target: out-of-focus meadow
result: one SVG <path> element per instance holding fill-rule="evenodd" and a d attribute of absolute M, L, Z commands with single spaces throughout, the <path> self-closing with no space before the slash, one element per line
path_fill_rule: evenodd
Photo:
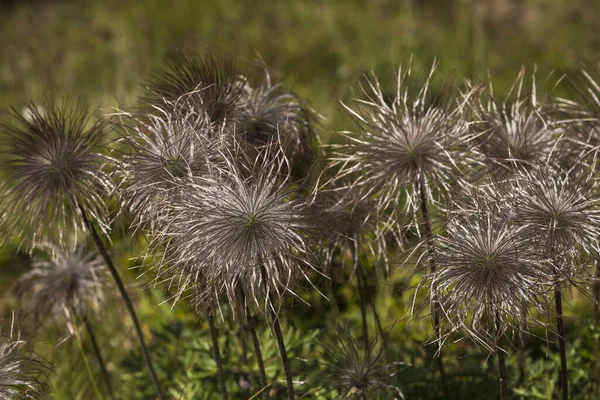
<path fill-rule="evenodd" d="M 559 73 L 572 71 L 583 63 L 597 62 L 600 45 L 600 6 L 597 2 L 582 0 L 534 0 L 525 2 L 506 0 L 472 1 L 387 1 L 232 1 L 113 1 L 5 1 L 0 16 L 0 106 L 4 107 L 29 101 L 49 91 L 84 97 L 107 110 L 116 106 L 124 108 L 133 104 L 140 91 L 140 81 L 144 80 L 152 69 L 158 67 L 168 52 L 180 49 L 210 49 L 230 51 L 241 59 L 251 61 L 259 55 L 286 78 L 286 84 L 311 102 L 315 109 L 325 116 L 324 131 L 348 127 L 338 102 L 349 98 L 360 74 L 372 68 L 392 82 L 394 70 L 412 55 L 417 66 L 427 69 L 435 57 L 440 61 L 439 80 L 451 73 L 457 78 L 484 78 L 490 72 L 499 91 L 507 91 L 521 65 L 538 65 L 541 77 L 553 70 Z"/>
<path fill-rule="evenodd" d="M 531 72 L 536 64 L 540 92 L 554 84 L 559 76 L 576 71 L 583 65 L 596 65 L 600 59 L 600 2 L 591 0 L 369 0 L 244 1 L 240 0 L 110 0 L 84 1 L 0 0 L 0 118 L 12 107 L 21 110 L 29 101 L 37 101 L 50 93 L 88 100 L 104 114 L 135 107 L 149 73 L 162 65 L 166 55 L 180 49 L 230 51 L 243 65 L 259 58 L 274 69 L 287 87 L 306 99 L 320 116 L 318 132 L 324 144 L 332 140 L 332 132 L 356 128 L 339 103 L 352 98 L 361 74 L 374 69 L 384 86 L 393 86 L 397 68 L 412 59 L 413 68 L 427 72 L 436 58 L 440 63 L 432 85 L 439 87 L 449 79 L 483 80 L 490 74 L 497 93 L 507 93 L 523 64 Z M 214 380 L 216 370 L 204 324 L 183 300 L 174 306 L 164 301 L 163 287 L 146 288 L 152 278 L 140 268 L 139 252 L 144 240 L 132 239 L 126 227 L 116 228 L 111 252 L 121 268 L 140 315 L 159 376 L 172 399 L 201 398 L 203 380 Z M 431 336 L 429 319 L 404 324 L 413 295 L 404 289 L 415 284 L 408 271 L 396 271 L 393 261 L 391 279 L 377 295 L 384 326 L 395 324 L 387 340 L 398 342 L 395 355 L 414 366 L 406 368 L 406 398 L 439 398 L 439 392 L 430 392 L 434 346 L 420 346 Z M 134 339 L 127 330 L 121 330 L 123 310 L 119 300 L 112 299 L 102 315 L 98 335 L 119 399 L 151 399 L 153 394 Z M 61 326 L 51 326 L 35 336 L 36 350 L 58 367 L 49 374 L 55 399 L 90 399 L 96 397 L 77 347 Z M 598 393 L 598 380 L 590 382 L 586 374 L 598 373 L 584 369 L 596 356 L 600 331 L 586 326 L 593 307 L 574 292 L 567 314 L 578 315 L 566 321 L 571 347 L 574 398 L 588 398 L 589 393 Z M 308 292 L 303 296 L 311 306 L 297 302 L 287 316 L 286 338 L 295 371 L 305 368 L 302 359 L 316 355 L 314 338 L 336 326 L 328 321 L 329 305 L 320 295 Z M 462 398 L 485 399 L 497 390 L 494 371 L 484 352 L 459 343 L 446 357 L 455 377 L 454 389 Z M 545 358 L 546 344 L 533 338 L 527 361 L 528 381 L 515 383 L 515 396 L 551 399 L 557 384 L 552 376 L 558 365 L 557 354 Z M 30 267 L 30 256 L 15 242 L 0 249 L 0 299 L 3 333 L 8 329 L 14 302 L 11 286 Z M 264 326 L 261 335 L 268 375 L 283 381 L 275 346 Z M 340 305 L 347 319 L 357 322 L 361 316 L 351 286 L 345 286 L 340 296 L 347 304 Z M 231 384 L 245 380 L 246 370 L 229 369 Z M 566 81 L 554 93 L 566 97 L 572 96 Z M 222 337 L 224 349 L 235 348 L 234 338 Z M 223 357 L 235 366 L 236 352 L 227 350 Z M 508 366 L 516 371 L 514 356 Z"/>

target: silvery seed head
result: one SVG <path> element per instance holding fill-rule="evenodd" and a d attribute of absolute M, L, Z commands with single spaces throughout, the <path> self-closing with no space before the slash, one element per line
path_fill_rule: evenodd
<path fill-rule="evenodd" d="M 510 219 L 489 208 L 474 212 L 447 218 L 444 235 L 434 237 L 432 255 L 437 269 L 431 278 L 432 294 L 448 323 L 448 331 L 458 331 L 493 349 L 497 339 L 510 325 L 519 328 L 521 322 L 531 319 L 528 310 L 533 307 L 543 311 L 546 271 L 545 258 L 522 227 L 516 226 Z"/>
<path fill-rule="evenodd" d="M 204 176 L 209 172 L 210 164 L 217 156 L 217 149 L 224 146 L 222 129 L 224 125 L 211 123 L 206 114 L 197 114 L 189 100 L 189 93 L 174 103 L 166 101 L 162 107 L 154 107 L 153 112 L 139 115 L 123 114 L 124 124 L 122 139 L 127 148 L 122 158 L 118 172 L 122 177 L 121 193 L 125 199 L 126 205 L 134 220 L 134 225 L 152 225 L 159 218 L 158 214 L 165 209 L 164 204 L 177 194 L 182 181 L 192 176 Z"/>
<path fill-rule="evenodd" d="M 242 106 L 241 99 L 244 93 L 245 80 L 241 78 L 232 56 L 228 54 L 213 54 L 209 50 L 202 56 L 194 52 L 176 52 L 168 56 L 165 67 L 154 72 L 149 81 L 145 84 L 146 94 L 143 99 L 144 103 L 161 107 L 165 99 L 170 102 L 175 102 L 186 94 L 193 93 L 189 100 L 199 114 L 206 114 L 210 121 L 218 123 L 231 122 L 236 120 Z"/>
<path fill-rule="evenodd" d="M 386 348 L 379 345 L 376 338 L 371 338 L 366 349 L 364 343 L 354 338 L 346 328 L 342 334 L 336 334 L 333 340 L 321 341 L 322 351 L 319 358 L 318 377 L 313 380 L 315 387 L 315 394 L 321 395 L 330 394 L 335 394 L 335 399 L 366 399 L 377 398 L 404 399 L 404 395 L 398 387 L 392 385 L 390 381 L 394 376 L 405 364 L 400 362 L 385 363 L 382 357 Z"/>
<path fill-rule="evenodd" d="M 342 132 L 348 143 L 334 146 L 334 167 L 339 167 L 338 179 L 352 179 L 357 187 L 361 189 L 364 197 L 376 197 L 380 209 L 395 209 L 398 204 L 404 204 L 406 209 L 414 211 L 419 208 L 419 184 L 423 186 L 430 201 L 436 200 L 438 194 L 448 191 L 452 182 L 462 175 L 460 164 L 468 159 L 467 144 L 467 124 L 460 118 L 462 102 L 455 107 L 447 105 L 439 98 L 432 100 L 429 95 L 429 87 L 435 68 L 435 63 L 421 89 L 414 93 L 409 86 L 414 85 L 411 67 L 399 70 L 395 96 L 391 102 L 387 100 L 375 76 L 368 78 L 363 89 L 364 99 L 356 99 L 354 107 L 343 105 L 359 127 L 359 132 Z"/>
<path fill-rule="evenodd" d="M 11 337 L 7 339 L 0 344 L 0 398 L 5 399 L 48 399 L 48 385 L 43 382 L 45 376 L 50 368 L 49 363 L 35 354 L 31 349 L 26 346 L 26 343 L 18 338 L 13 339 L 11 331 Z"/>
<path fill-rule="evenodd" d="M 591 167 L 595 169 L 597 161 L 598 152 L 600 148 L 600 64 L 592 68 L 579 70 L 577 73 L 569 77 L 573 88 L 578 97 L 579 103 L 569 99 L 559 99 L 559 108 L 569 122 L 571 130 L 574 134 L 573 139 L 581 150 L 580 153 L 583 158 L 592 162 Z"/>
<path fill-rule="evenodd" d="M 353 255 L 352 264 L 355 269 L 358 261 L 357 254 L 375 257 L 376 260 L 383 260 L 387 267 L 388 263 L 388 242 L 393 244 L 398 248 L 403 248 L 403 236 L 398 226 L 382 227 L 377 217 L 376 201 L 362 197 L 360 190 L 354 186 L 341 184 L 341 188 L 330 187 L 320 193 L 320 197 L 315 204 L 319 218 L 326 226 L 321 244 L 326 252 L 327 260 L 330 265 L 334 254 L 338 252 L 342 252 L 342 266 L 351 255 Z"/>
<path fill-rule="evenodd" d="M 595 187 L 598 181 L 592 175 L 574 168 L 567 171 L 558 170 L 547 166 L 542 166 L 532 169 L 522 170 L 514 177 L 511 192 L 515 219 L 531 237 L 537 238 L 550 253 L 554 255 L 566 252 L 572 252 L 581 249 L 588 255 L 595 253 L 600 235 L 600 204 Z"/>
<path fill-rule="evenodd" d="M 91 124 L 89 120 L 90 113 L 88 107 L 82 103 L 70 104 L 65 99 L 60 105 L 47 101 L 40 107 L 32 105 L 26 117 L 12 109 L 0 126 L 1 132 L 0 157 L 3 161 L 3 178 L 0 184 L 4 228 L 11 237 L 20 235 L 29 250 L 35 242 L 49 241 L 64 246 L 74 247 L 83 224 L 80 214 L 80 206 L 96 221 L 105 233 L 109 228 L 109 214 L 102 196 L 113 191 L 113 185 L 103 169 L 105 158 L 100 152 L 105 136 L 104 124 L 100 121 Z"/>
<path fill-rule="evenodd" d="M 296 276 L 306 276 L 305 269 L 311 267 L 309 259 L 309 239 L 313 225 L 307 213 L 308 207 L 307 200 L 297 197 L 287 177 L 280 177 L 281 162 L 286 159 L 280 147 L 276 158 L 268 155 L 268 147 L 259 156 L 255 164 L 248 165 L 245 170 L 233 154 L 226 152 L 222 153 L 225 166 L 217 175 L 206 177 L 191 177 L 186 183 L 182 183 L 180 195 L 169 204 L 169 213 L 165 215 L 162 231 L 155 237 L 155 243 L 166 243 L 168 247 L 163 261 L 176 276 L 179 270 L 192 279 L 179 280 L 195 287 L 206 287 L 212 292 L 205 294 L 211 298 L 226 295 L 231 303 L 239 302 L 240 288 L 250 297 L 264 300 L 270 305 L 268 293 L 277 298 L 290 290 L 290 286 Z"/>
<path fill-rule="evenodd" d="M 553 153 L 560 153 L 560 139 L 563 132 L 551 114 L 551 108 L 547 102 L 540 102 L 537 97 L 535 73 L 532 77 L 531 88 L 530 92 L 524 93 L 525 69 L 522 68 L 509 93 L 503 102 L 496 101 L 491 81 L 485 94 L 474 99 L 471 109 L 474 121 L 471 125 L 474 135 L 478 138 L 479 148 L 487 160 L 493 173 L 504 175 L 511 173 L 516 169 L 543 163 L 554 160 Z"/>
<path fill-rule="evenodd" d="M 83 247 L 79 247 L 75 252 L 67 252 L 50 245 L 46 245 L 44 250 L 48 253 L 43 257 L 34 258 L 32 270 L 20 278 L 15 285 L 14 290 L 17 296 L 20 307 L 32 315 L 39 324 L 49 317 L 64 315 L 64 308 L 78 316 L 98 311 L 104 299 L 105 283 L 105 264 L 97 254 L 86 253 Z"/>
<path fill-rule="evenodd" d="M 236 125 L 236 130 L 242 134 L 246 143 L 255 147 L 278 141 L 283 144 L 289 159 L 301 158 L 312 154 L 315 138 L 315 133 L 312 126 L 314 118 L 313 113 L 308 107 L 305 101 L 292 92 L 287 92 L 282 89 L 280 84 L 273 84 L 271 75 L 265 66 L 265 79 L 254 87 L 247 83 L 245 88 L 245 92 L 242 98 L 243 107 L 240 112 L 240 116 Z"/>

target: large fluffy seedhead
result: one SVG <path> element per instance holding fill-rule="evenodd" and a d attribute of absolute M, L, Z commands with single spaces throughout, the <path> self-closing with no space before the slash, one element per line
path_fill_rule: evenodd
<path fill-rule="evenodd" d="M 600 205 L 595 188 L 597 181 L 593 176 L 575 169 L 563 171 L 544 166 L 533 169 L 522 170 L 514 177 L 512 191 L 512 201 L 514 209 L 514 218 L 527 232 L 532 237 L 539 238 L 546 250 L 555 255 L 566 252 L 572 252 L 582 248 L 587 254 L 595 254 L 600 233 Z"/>
<path fill-rule="evenodd" d="M 471 126 L 474 134 L 478 139 L 479 148 L 488 161 L 493 173 L 504 175 L 511 173 L 516 169 L 552 161 L 560 155 L 559 140 L 563 132 L 551 116 L 549 105 L 539 101 L 537 97 L 535 73 L 532 77 L 531 90 L 525 93 L 523 88 L 525 79 L 525 69 L 521 69 L 518 76 L 505 100 L 501 103 L 495 99 L 491 79 L 486 94 L 473 99 L 471 110 L 475 121 Z"/>
<path fill-rule="evenodd" d="M 435 68 L 434 64 L 421 89 L 414 94 L 410 89 L 413 78 L 411 68 L 399 70 L 395 97 L 390 103 L 386 98 L 375 76 L 367 78 L 363 93 L 366 99 L 356 99 L 354 107 L 343 105 L 360 127 L 360 132 L 344 132 L 347 143 L 335 146 L 334 165 L 340 168 L 338 178 L 351 177 L 366 197 L 376 197 L 380 209 L 396 208 L 398 204 L 405 204 L 406 209 L 417 210 L 419 202 L 419 185 L 423 185 L 425 192 L 432 201 L 440 194 L 450 189 L 451 182 L 462 175 L 459 164 L 468 160 L 465 146 L 466 142 L 467 125 L 460 117 L 461 104 L 454 108 L 448 106 L 439 98 L 432 100 L 428 95 L 429 87 Z"/>
<path fill-rule="evenodd" d="M 487 210 L 469 214 L 456 216 L 447 220 L 445 228 L 446 235 L 434 237 L 433 257 L 436 267 L 436 271 L 431 278 L 432 295 L 449 323 L 449 331 L 460 331 L 492 349 L 498 339 L 511 324 L 519 328 L 521 321 L 525 322 L 529 316 L 528 310 L 533 306 L 543 310 L 541 306 L 544 294 L 544 285 L 546 274 L 543 254 L 539 253 L 523 228 L 516 226 L 507 218 L 492 211 Z"/>
<path fill-rule="evenodd" d="M 44 258 L 34 259 L 33 269 L 18 280 L 14 288 L 20 307 L 30 313 L 38 323 L 42 323 L 47 318 L 64 314 L 65 307 L 71 313 L 82 315 L 99 309 L 104 297 L 104 264 L 101 258 L 95 254 L 86 254 L 84 248 L 80 247 L 74 252 L 66 252 L 52 246 L 46 246 L 47 253 Z"/>
<path fill-rule="evenodd" d="M 149 81 L 145 84 L 146 94 L 143 99 L 144 103 L 160 107 L 164 104 L 164 100 L 175 102 L 182 96 L 193 93 L 190 99 L 198 113 L 207 115 L 212 122 L 222 123 L 226 121 L 235 121 L 242 106 L 241 99 L 244 93 L 245 79 L 241 79 L 232 56 L 228 54 L 213 54 L 208 50 L 203 57 L 195 52 L 176 52 L 169 55 L 164 68 L 154 72 Z"/>
<path fill-rule="evenodd" d="M 44 383 L 44 377 L 47 373 L 49 369 L 49 363 L 45 360 L 37 356 L 31 349 L 27 348 L 24 341 L 10 337 L 0 345 L 0 398 L 5 399 L 47 399 L 48 385 Z"/>
<path fill-rule="evenodd" d="M 103 121 L 90 124 L 88 106 L 81 103 L 73 105 L 64 100 L 60 105 L 47 101 L 38 107 L 32 105 L 26 116 L 12 108 L 7 117 L 0 125 L 1 135 L 0 154 L 3 164 L 3 178 L 0 184 L 2 195 L 2 223 L 10 236 L 20 235 L 29 250 L 36 241 L 48 241 L 72 247 L 76 244 L 78 232 L 84 227 L 79 211 L 81 206 L 99 225 L 105 233 L 109 227 L 108 215 L 103 196 L 112 191 L 113 185 L 103 169 L 105 158 L 99 153 L 105 134 Z"/>
<path fill-rule="evenodd" d="M 336 394 L 335 399 L 367 399 L 376 398 L 405 399 L 400 389 L 392 385 L 390 381 L 404 363 L 399 362 L 385 363 L 382 357 L 385 348 L 377 343 L 376 338 L 371 339 L 366 348 L 364 342 L 356 340 L 345 328 L 343 334 L 336 334 L 335 339 L 321 342 L 322 352 L 319 360 L 318 377 L 314 378 L 315 391 L 317 395 Z"/>
<path fill-rule="evenodd" d="M 243 169 L 230 153 L 222 153 L 226 165 L 219 174 L 212 177 L 193 177 L 180 187 L 181 193 L 169 206 L 170 214 L 155 242 L 168 243 L 164 263 L 171 266 L 172 272 L 183 271 L 185 278 L 179 281 L 195 287 L 206 287 L 209 292 L 204 294 L 211 299 L 225 293 L 232 304 L 239 300 L 240 288 L 248 295 L 256 299 L 264 299 L 270 306 L 269 295 L 281 296 L 288 290 L 293 278 L 298 275 L 305 275 L 304 267 L 310 267 L 308 239 L 312 226 L 311 221 L 306 213 L 307 202 L 296 196 L 287 179 L 282 180 L 279 173 L 284 156 L 281 151 L 275 159 L 261 152 L 256 164 Z M 180 285 L 180 291 L 186 288 Z"/>
<path fill-rule="evenodd" d="M 125 122 L 123 132 L 123 140 L 127 147 L 127 151 L 122 160 L 119 171 L 123 176 L 122 194 L 126 200 L 127 208 L 132 214 L 135 225 L 152 225 L 159 217 L 159 213 L 165 210 L 164 204 L 177 195 L 182 181 L 192 176 L 204 176 L 209 172 L 210 164 L 217 155 L 217 149 L 223 146 L 222 124 L 216 125 L 210 122 L 205 114 L 197 114 L 189 101 L 190 93 L 173 103 L 165 101 L 162 107 L 155 107 L 153 113 L 138 115 L 124 114 Z"/>

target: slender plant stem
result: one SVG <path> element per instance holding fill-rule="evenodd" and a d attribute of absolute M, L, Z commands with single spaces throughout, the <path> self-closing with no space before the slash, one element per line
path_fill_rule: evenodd
<path fill-rule="evenodd" d="M 91 343 L 94 354 L 98 362 L 108 390 L 111 399 L 114 399 L 114 394 L 111 379 L 100 351 L 100 349 L 93 329 L 86 314 L 82 313 L 81 317 L 84 323 L 85 328 Z"/>
<path fill-rule="evenodd" d="M 73 336 L 75 336 L 75 340 L 79 351 L 82 356 L 88 375 L 92 383 L 93 389 L 95 393 L 97 398 L 102 399 L 103 397 L 100 392 L 86 354 L 83 348 L 82 342 L 79 331 L 76 327 L 73 319 L 75 316 L 74 310 L 70 307 L 63 305 L 63 309 L 65 313 L 67 319 L 67 323 L 70 331 Z"/>
<path fill-rule="evenodd" d="M 341 320 L 341 314 L 337 297 L 336 291 L 337 287 L 336 283 L 337 283 L 335 271 L 333 264 L 334 263 L 330 263 L 329 267 L 330 273 L 330 285 L 328 285 L 328 290 L 329 294 L 330 302 L 332 309 L 334 320 L 338 321 Z"/>
<path fill-rule="evenodd" d="M 366 300 L 362 301 L 367 294 L 367 287 L 368 287 L 366 275 L 363 267 L 361 263 L 356 259 L 357 273 L 357 281 L 362 282 L 362 289 L 359 284 L 359 293 L 365 293 L 361 296 L 361 310 L 363 321 L 363 333 L 365 336 L 365 343 L 367 349 L 370 344 L 369 342 L 367 317 L 366 316 Z M 370 303 L 373 316 L 377 329 L 381 337 L 382 342 L 384 346 L 386 345 L 385 334 L 376 308 L 374 295 Z"/>
<path fill-rule="evenodd" d="M 381 338 L 382 343 L 385 347 L 387 343 L 385 331 L 384 331 L 382 323 L 376 308 L 375 305 L 375 299 L 372 299 L 372 309 L 373 317 L 375 321 L 378 332 Z"/>
<path fill-rule="evenodd" d="M 432 297 L 432 311 L 435 337 L 440 347 L 438 351 L 437 363 L 443 390 L 446 399 L 450 398 L 449 392 L 441 348 L 440 337 L 440 312 L 436 296 L 436 287 L 431 287 Z M 427 202 L 425 190 L 424 180 L 422 176 L 419 181 L 420 201 L 420 205 L 424 228 L 425 230 L 425 237 L 430 258 L 430 272 L 432 275 L 435 273 L 436 267 L 432 257 L 433 253 L 432 234 L 431 224 L 427 207 Z"/>
<path fill-rule="evenodd" d="M 275 311 L 271 307 L 271 314 L 273 326 L 273 330 L 276 338 L 283 366 L 286 379 L 288 395 L 288 400 L 294 400 L 295 398 L 294 392 L 291 372 L 289 366 L 289 362 L 282 332 L 279 322 L 279 317 Z"/>
<path fill-rule="evenodd" d="M 279 316 L 274 307 L 275 303 L 267 287 L 267 275 L 261 259 L 261 272 L 265 293 L 267 294 L 269 303 L 268 307 L 271 313 L 271 316 L 273 328 L 273 332 L 275 335 L 281 360 L 283 365 L 286 380 L 288 396 L 288 400 L 295 400 L 295 397 L 291 372 L 289 366 L 289 362 L 282 332 L 279 320 Z"/>
<path fill-rule="evenodd" d="M 525 377 L 525 344 L 524 340 L 525 324 L 522 320 L 520 324 L 519 335 L 518 333 L 519 339 L 519 346 L 518 365 L 519 375 L 518 382 L 523 384 Z"/>
<path fill-rule="evenodd" d="M 134 325 L 135 332 L 140 345 L 142 356 L 150 374 L 151 379 L 157 395 L 158 399 L 163 400 L 164 398 L 153 366 L 149 354 L 141 328 L 138 318 L 130 298 L 118 273 L 104 245 L 95 228 L 89 219 L 83 206 L 79 203 L 79 208 L 84 222 L 108 268 L 118 288 Z"/>
<path fill-rule="evenodd" d="M 557 332 L 561 364 L 560 384 L 562 392 L 562 399 L 567 400 L 569 396 L 568 385 L 568 373 L 566 353 L 565 332 L 563 322 L 562 301 L 562 297 L 559 283 L 555 282 L 554 292 L 555 296 L 556 317 L 557 325 Z"/>
<path fill-rule="evenodd" d="M 259 340 L 255 327 L 254 320 L 251 315 L 249 307 L 246 304 L 246 311 L 245 309 L 246 319 L 246 324 L 247 330 L 250 334 L 254 349 L 255 354 L 257 361 L 259 373 L 259 377 L 261 386 L 262 393 L 262 397 L 266 399 L 268 396 L 266 390 L 269 384 L 267 378 Z"/>
<path fill-rule="evenodd" d="M 500 392 L 500 400 L 508 400 L 508 395 L 507 376 L 505 364 L 505 359 L 504 350 L 502 344 L 502 338 L 499 334 L 501 330 L 501 323 L 500 317 L 498 313 L 496 313 L 495 320 L 497 338 L 496 349 L 498 365 L 499 382 Z"/>
<path fill-rule="evenodd" d="M 504 351 L 501 344 L 498 344 L 497 352 L 498 368 L 499 375 L 500 397 L 501 400 L 507 400 L 508 398 L 507 376 L 506 372 Z"/>
<path fill-rule="evenodd" d="M 223 368 L 221 356 L 219 347 L 218 338 L 218 331 L 216 326 L 213 311 L 211 309 L 207 317 L 212 345 L 213 352 L 213 356 L 215 360 L 217 368 L 218 382 L 219 389 L 222 399 L 227 400 L 228 397 Z"/>
<path fill-rule="evenodd" d="M 366 297 L 364 281 L 363 280 L 362 267 L 358 261 L 356 267 L 356 277 L 359 295 L 360 311 L 361 311 L 362 321 L 363 338 L 365 345 L 365 349 L 369 347 L 369 342 L 368 323 L 366 311 Z"/>
<path fill-rule="evenodd" d="M 595 281 L 593 284 L 593 289 L 594 311 L 594 318 L 596 326 L 600 323 L 600 258 L 597 257 L 595 260 L 596 267 L 595 276 Z"/>
<path fill-rule="evenodd" d="M 382 340 L 382 345 L 387 348 L 387 333 L 384 329 L 376 306 L 377 302 L 377 295 L 379 292 L 379 287 L 386 296 L 387 295 L 385 285 L 380 286 L 376 286 L 377 290 L 373 293 L 372 301 L 371 302 L 373 306 L 373 314 L 376 324 L 377 328 Z M 376 263 L 375 268 L 375 273 L 376 283 L 383 282 L 387 280 L 386 273 L 382 274 L 381 272 L 382 268 L 380 268 Z"/>
<path fill-rule="evenodd" d="M 102 399 L 103 397 L 101 395 L 89 363 L 89 361 L 86 355 L 81 342 L 81 339 L 77 333 L 75 335 L 78 348 L 82 356 L 87 371 L 93 386 L 94 391 L 97 397 L 97 398 Z"/>
<path fill-rule="evenodd" d="M 232 321 L 231 330 L 234 331 L 234 336 L 236 343 L 240 350 L 240 362 L 244 371 L 247 370 L 248 364 L 248 353 L 247 340 L 246 336 L 247 334 L 246 323 L 245 319 L 242 321 Z M 240 379 L 240 387 L 245 394 L 251 387 L 245 387 L 242 381 L 250 383 L 252 378 L 248 374 L 244 374 Z M 234 322 L 239 324 L 234 325 Z"/>

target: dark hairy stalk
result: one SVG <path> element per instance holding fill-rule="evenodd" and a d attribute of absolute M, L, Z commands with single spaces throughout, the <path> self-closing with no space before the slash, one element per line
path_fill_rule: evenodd
<path fill-rule="evenodd" d="M 518 352 L 519 350 L 518 361 L 518 365 L 519 375 L 518 382 L 523 384 L 525 377 L 525 358 L 526 360 L 525 354 L 524 331 L 524 324 L 525 323 L 521 322 L 521 326 L 519 330 L 519 345 Z"/>
<path fill-rule="evenodd" d="M 500 391 L 500 400 L 508 400 L 508 395 L 507 376 L 506 372 L 504 350 L 501 342 L 502 338 L 498 336 L 496 345 L 496 349 L 498 364 L 499 381 Z M 496 314 L 496 332 L 499 333 L 501 328 L 500 325 L 500 318 L 498 314 Z"/>
<path fill-rule="evenodd" d="M 100 367 L 105 382 L 107 387 L 110 398 L 114 400 L 114 394 L 111 381 L 110 376 L 107 370 L 105 363 L 101 354 L 99 346 L 93 329 L 86 314 L 82 313 L 81 317 L 83 321 L 84 325 L 90 341 L 92 345 L 92 349 Z"/>
<path fill-rule="evenodd" d="M 246 326 L 247 330 L 250 334 L 254 349 L 255 355 L 257 360 L 259 372 L 259 376 L 263 398 L 268 398 L 266 390 L 268 383 L 263 360 L 262 353 L 259 340 L 257 334 L 252 316 L 249 309 L 247 305 L 245 310 L 246 318 Z"/>
<path fill-rule="evenodd" d="M 243 371 L 247 370 L 249 365 L 248 360 L 248 347 L 246 335 L 247 335 L 246 322 L 245 320 L 239 321 L 232 318 L 230 327 L 233 332 L 235 342 L 240 351 L 239 352 L 240 361 Z M 250 388 L 245 386 L 247 382 L 249 386 L 252 381 L 251 374 L 244 374 L 240 379 L 240 387 L 245 394 Z"/>
<path fill-rule="evenodd" d="M 228 398 L 227 391 L 223 369 L 222 361 L 219 347 L 218 338 L 218 331 L 216 326 L 214 317 L 212 309 L 208 314 L 207 318 L 212 345 L 213 352 L 213 356 L 215 360 L 217 368 L 217 373 L 219 390 L 222 398 L 225 400 Z"/>
<path fill-rule="evenodd" d="M 595 259 L 596 268 L 595 277 L 595 281 L 593 284 L 593 299 L 595 303 L 594 306 L 594 318 L 596 326 L 600 323 L 600 257 Z"/>
<path fill-rule="evenodd" d="M 365 286 L 363 279 L 362 268 L 360 264 L 361 263 L 357 263 L 356 277 L 359 295 L 360 311 L 361 311 L 362 321 L 363 339 L 365 344 L 365 348 L 368 348 L 369 344 L 368 324 L 366 311 Z"/>
<path fill-rule="evenodd" d="M 562 394 L 562 399 L 567 400 L 569 396 L 568 385 L 568 373 L 566 353 L 566 349 L 565 334 L 563 322 L 562 301 L 562 297 L 559 283 L 555 281 L 555 286 L 554 288 L 556 313 L 557 331 L 561 364 L 560 383 Z"/>
<path fill-rule="evenodd" d="M 267 294 L 269 303 L 268 308 L 270 309 L 273 328 L 273 332 L 275 335 L 281 360 L 283 365 L 286 380 L 288 396 L 288 400 L 294 400 L 295 397 L 291 372 L 289 366 L 289 362 L 282 332 L 279 320 L 279 316 L 274 307 L 274 302 L 272 296 L 269 291 L 267 285 L 267 274 L 264 266 L 261 262 L 261 269 L 262 279 L 264 286 L 265 293 Z"/>
<path fill-rule="evenodd" d="M 133 322 L 136 335 L 140 345 L 143 358 L 150 375 L 158 399 L 163 400 L 164 398 L 153 366 L 149 354 L 137 315 L 130 298 L 118 273 L 104 245 L 95 228 L 89 219 L 83 206 L 79 203 L 79 207 L 83 221 L 92 237 L 97 248 L 104 260 L 119 290 L 120 294 L 124 301 L 128 312 Z"/>
<path fill-rule="evenodd" d="M 328 285 L 328 292 L 330 301 L 332 308 L 332 312 L 335 320 L 340 320 L 340 316 L 341 314 L 337 297 L 336 292 L 337 288 L 335 272 L 333 264 L 329 264 L 330 274 L 330 285 Z"/>
<path fill-rule="evenodd" d="M 288 400 L 294 400 L 295 398 L 294 392 L 291 372 L 289 366 L 289 362 L 282 332 L 279 322 L 279 317 L 275 310 L 271 308 L 271 316 L 273 325 L 273 329 L 277 342 L 283 366 L 286 379 L 288 395 Z"/>
<path fill-rule="evenodd" d="M 427 202 L 423 178 L 421 178 L 419 182 L 420 198 L 420 205 L 426 237 L 427 246 L 430 257 L 430 273 L 434 275 L 436 268 L 432 257 L 432 233 L 431 224 L 427 207 Z M 440 340 L 440 312 L 437 301 L 435 297 L 435 289 L 433 286 L 431 290 L 433 294 L 432 301 L 432 311 L 435 337 L 437 342 Z M 437 359 L 438 368 L 445 398 L 450 398 L 447 382 L 442 354 L 440 346 Z"/>
<path fill-rule="evenodd" d="M 366 309 L 366 299 L 363 303 L 364 296 L 366 296 L 367 292 L 366 288 L 368 287 L 366 275 L 361 263 L 357 261 L 357 281 L 362 282 L 362 289 L 359 284 L 359 293 L 360 293 L 364 293 L 361 297 L 361 313 L 363 312 L 363 308 Z M 370 302 L 371 306 L 371 309 L 376 326 L 382 341 L 383 345 L 386 345 L 385 334 L 381 322 L 379 315 L 376 308 L 374 295 Z M 362 316 L 363 320 L 363 333 L 365 336 L 365 343 L 367 347 L 369 346 L 368 327 L 366 316 L 366 312 L 365 310 Z"/>
<path fill-rule="evenodd" d="M 79 333 L 76 329 L 73 333 L 77 346 L 82 357 L 92 385 L 93 389 L 95 393 L 97 398 L 102 398 L 93 373 L 89 363 L 88 358 L 83 348 L 82 340 Z"/>

